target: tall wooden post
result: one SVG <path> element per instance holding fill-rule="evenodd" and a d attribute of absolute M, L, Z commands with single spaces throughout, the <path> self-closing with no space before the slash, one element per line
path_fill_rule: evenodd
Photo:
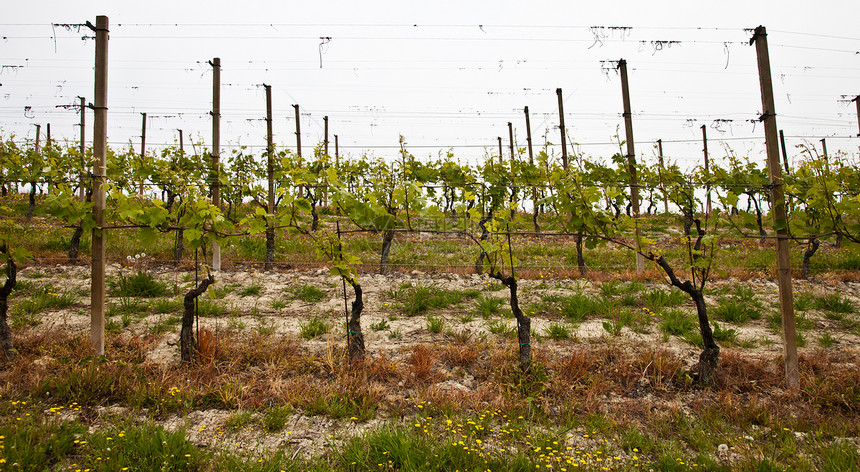
<path fill-rule="evenodd" d="M 770 183 L 773 222 L 777 237 L 777 268 L 779 293 L 785 348 L 785 371 L 787 388 L 799 389 L 799 378 L 795 320 L 794 316 L 791 271 L 789 256 L 789 244 L 784 194 L 778 148 L 776 115 L 768 50 L 766 28 L 758 26 L 749 44 L 755 43 L 760 80 L 764 126 Z"/>
<path fill-rule="evenodd" d="M 270 271 L 274 262 L 274 226 L 275 200 L 274 169 L 273 159 L 274 159 L 272 104 L 271 86 L 264 84 L 266 99 L 267 150 L 267 174 L 268 184 L 267 207 L 266 251 L 264 262 L 264 270 Z"/>
<path fill-rule="evenodd" d="M 296 140 L 296 150 L 298 157 L 302 157 L 301 135 L 300 116 L 300 108 L 298 104 L 294 104 L 293 107 L 295 112 L 296 132 L 295 130 Z"/>
<path fill-rule="evenodd" d="M 784 132 L 780 128 L 779 132 L 779 136 L 781 148 L 783 159 L 784 167 L 786 174 L 790 173 L 790 169 L 789 167 L 787 151 L 785 141 Z"/>
<path fill-rule="evenodd" d="M 503 154 L 502 137 L 498 136 L 500 137 L 497 137 L 498 141 L 499 151 L 499 160 L 500 164 L 504 165 L 503 158 Z"/>
<path fill-rule="evenodd" d="M 509 141 L 510 152 L 511 162 L 513 163 L 515 156 L 513 137 L 512 123 L 508 121 Z"/>
<path fill-rule="evenodd" d="M 857 112 L 858 128 L 858 132 L 857 136 L 860 136 L 860 94 L 853 99 L 854 103 L 855 101 Z"/>
<path fill-rule="evenodd" d="M 334 135 L 335 149 L 335 168 L 338 172 L 340 171 L 339 158 L 339 148 L 338 135 L 336 134 Z"/>
<path fill-rule="evenodd" d="M 704 171 L 706 180 L 705 184 L 706 190 L 706 214 L 711 215 L 711 190 L 709 168 L 709 155 L 708 151 L 707 128 L 705 125 L 701 125 L 703 143 L 704 163 Z"/>
<path fill-rule="evenodd" d="M 184 145 L 183 130 L 181 129 L 177 129 L 179 137 L 179 143 L 180 153 L 184 153 Z"/>
<path fill-rule="evenodd" d="M 145 163 L 145 153 L 146 135 L 147 113 L 141 113 L 142 117 L 141 145 L 140 157 L 141 161 L 141 171 L 143 166 Z M 141 179 L 139 183 L 139 194 L 142 195 L 144 194 L 144 179 L 141 174 Z"/>
<path fill-rule="evenodd" d="M 48 150 L 48 152 L 50 152 L 51 140 L 51 130 L 50 123 L 46 123 L 46 147 Z"/>
<path fill-rule="evenodd" d="M 106 193 L 105 189 L 106 171 L 107 95 L 109 20 L 107 16 L 97 16 L 94 29 L 96 34 L 94 88 L 94 124 L 93 153 L 94 159 L 93 172 L 93 215 L 95 227 L 92 231 L 91 305 L 91 346 L 96 354 L 104 355 L 105 274 L 105 255 L 104 210 L 106 202 Z"/>
<path fill-rule="evenodd" d="M 220 114 L 220 87 L 221 63 L 220 58 L 215 57 L 210 63 L 213 69 L 213 100 L 212 123 L 212 179 L 211 186 L 212 202 L 216 207 L 220 207 Z M 221 270 L 221 255 L 219 243 L 213 241 L 212 250 L 212 268 L 217 271 Z"/>
<path fill-rule="evenodd" d="M 296 137 L 296 152 L 300 163 L 302 156 L 301 133 L 300 116 L 300 108 L 298 104 L 293 104 L 294 111 L 295 117 L 295 123 L 296 129 L 295 133 Z M 298 191 L 300 197 L 304 197 L 304 189 L 303 185 L 300 185 Z"/>
<path fill-rule="evenodd" d="M 827 151 L 826 142 L 826 140 L 827 139 L 823 138 L 819 140 L 822 145 L 822 155 L 825 160 L 826 166 L 827 166 L 827 170 L 829 173 L 829 155 Z"/>
<path fill-rule="evenodd" d="M 564 122 L 563 100 L 562 95 L 562 89 L 557 87 L 556 91 L 558 103 L 559 115 L 559 122 L 561 139 L 562 155 L 562 162 L 564 170 L 568 171 L 568 154 L 566 140 L 566 130 Z"/>
<path fill-rule="evenodd" d="M 78 97 L 80 100 L 80 142 L 81 168 L 79 195 L 79 201 L 84 202 L 86 198 L 86 156 L 85 133 L 85 115 L 86 105 L 84 97 Z"/>
<path fill-rule="evenodd" d="M 329 123 L 328 116 L 324 116 L 324 148 L 326 167 L 328 166 L 329 152 Z M 323 205 L 328 207 L 328 185 L 324 186 L 323 199 Z"/>
<path fill-rule="evenodd" d="M 620 59 L 619 65 L 622 87 L 622 93 L 625 127 L 628 166 L 630 177 L 630 187 L 632 210 L 633 217 L 636 222 L 635 226 L 636 246 L 636 267 L 637 273 L 644 273 L 645 261 L 644 257 L 641 253 L 642 249 L 640 244 L 641 230 L 639 223 L 640 214 L 639 189 L 636 165 L 633 131 L 632 115 L 630 101 L 626 60 Z"/>
<path fill-rule="evenodd" d="M 665 169 L 664 163 L 664 159 L 662 143 L 662 139 L 657 139 L 658 151 L 658 161 L 659 159 L 658 175 L 660 179 L 661 185 L 663 185 L 662 174 Z M 668 196 L 663 188 L 664 213 L 668 214 Z"/>
<path fill-rule="evenodd" d="M 532 142 L 530 122 L 530 117 L 529 110 L 528 106 L 525 106 L 524 109 L 526 128 L 527 147 L 528 151 L 529 159 L 529 164 L 533 164 L 533 155 Z"/>

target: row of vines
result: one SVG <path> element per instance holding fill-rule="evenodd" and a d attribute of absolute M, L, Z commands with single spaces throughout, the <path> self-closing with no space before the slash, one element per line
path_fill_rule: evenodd
<path fill-rule="evenodd" d="M 353 288 L 354 300 L 347 316 L 350 358 L 361 359 L 365 350 L 360 319 L 364 301 L 357 267 L 370 263 L 344 251 L 341 236 L 357 232 L 377 234 L 380 238 L 378 270 L 388 271 L 388 255 L 397 232 L 458 235 L 474 246 L 475 270 L 503 282 L 510 292 L 511 310 L 517 319 L 521 369 L 530 368 L 530 319 L 519 309 L 515 238 L 524 235 L 575 237 L 579 270 L 584 275 L 588 269 L 583 249 L 612 243 L 644 256 L 661 269 L 672 285 L 687 293 L 696 305 L 703 342 L 700 369 L 701 381 L 710 382 L 720 351 L 713 337 L 702 292 L 711 273 L 722 237 L 768 238 L 769 202 L 768 174 L 757 163 L 728 151 L 724 159 L 706 168 L 681 169 L 676 163 L 637 164 L 638 186 L 647 205 L 644 214 L 670 212 L 681 216 L 682 226 L 676 235 L 646 234 L 637 240 L 633 234 L 642 221 L 631 212 L 630 169 L 621 151 L 607 161 L 576 154 L 566 169 L 544 151 L 527 160 L 523 148 L 515 157 L 488 156 L 482 164 L 471 166 L 460 163 L 451 152 L 436 159 L 418 160 L 404 147 L 394 161 L 368 156 L 333 160 L 320 144 L 308 160 L 286 149 L 273 148 L 259 157 L 239 148 L 216 167 L 208 153 L 188 153 L 177 147 L 165 147 L 159 155 L 135 153 L 132 149 L 108 151 L 106 227 L 95 228 L 90 200 L 91 154 L 82 156 L 78 147 L 49 141 L 43 146 L 9 136 L 0 141 L 1 195 L 28 194 L 28 209 L 23 216 L 3 206 L 2 240 L 8 271 L 7 285 L 14 284 L 16 263 L 29 257 L 10 237 L 33 216 L 37 200 L 72 235 L 68 249 L 69 263 L 77 263 L 81 234 L 97 229 L 137 228 L 144 248 L 161 233 L 175 234 L 174 263 L 195 250 L 228 243 L 231 237 L 266 235 L 265 269 L 274 269 L 275 238 L 310 238 L 332 273 Z M 790 238 L 805 248 L 801 275 L 807 277 L 809 262 L 822 242 L 860 241 L 860 164 L 847 155 L 819 155 L 812 146 L 801 145 L 801 157 L 785 178 Z M 193 300 L 216 281 L 211 274 L 186 295 L 181 338 L 182 360 L 192 361 L 197 347 L 193 332 Z M 4 354 L 9 357 L 13 352 L 6 316 L 5 290 L 0 292 Z M 679 242 L 688 248 L 684 260 L 666 260 L 663 249 Z M 269 178 L 276 192 L 272 212 L 266 203 Z M 212 186 L 219 186 L 222 206 L 212 205 Z M 719 202 L 708 211 L 705 199 Z"/>

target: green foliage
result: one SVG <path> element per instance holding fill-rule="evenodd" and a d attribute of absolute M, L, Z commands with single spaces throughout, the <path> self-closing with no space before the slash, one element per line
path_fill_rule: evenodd
<path fill-rule="evenodd" d="M 239 297 L 259 296 L 262 292 L 262 285 L 257 283 L 253 283 L 239 291 Z"/>
<path fill-rule="evenodd" d="M 273 407 L 266 411 L 261 420 L 261 424 L 265 430 L 271 433 L 279 431 L 283 429 L 286 423 L 286 420 L 293 414 L 293 408 L 289 405 L 283 405 L 285 406 Z"/>
<path fill-rule="evenodd" d="M 301 336 L 305 339 L 312 339 L 329 332 L 330 326 L 324 317 L 314 316 L 304 323 L 300 323 L 300 327 L 299 327 Z"/>
<path fill-rule="evenodd" d="M 816 297 L 812 305 L 817 309 L 837 313 L 853 313 L 857 310 L 852 302 L 846 297 L 841 296 L 839 293 L 832 293 L 820 297 Z"/>
<path fill-rule="evenodd" d="M 307 303 L 313 303 L 320 302 L 328 296 L 328 292 L 320 289 L 314 285 L 304 284 L 294 289 L 295 296 L 300 300 Z"/>
<path fill-rule="evenodd" d="M 669 309 L 664 312 L 663 317 L 664 318 L 660 325 L 660 329 L 665 333 L 680 337 L 684 337 L 695 331 L 698 327 L 696 321 L 690 316 L 682 310 L 678 309 Z"/>
<path fill-rule="evenodd" d="M 441 316 L 435 317 L 437 316 L 428 315 L 426 319 L 427 328 L 430 332 L 435 333 L 439 333 L 443 330 L 444 320 Z"/>
<path fill-rule="evenodd" d="M 163 297 L 170 294 L 167 284 L 159 281 L 149 272 L 139 271 L 134 274 L 127 276 L 120 273 L 118 278 L 111 285 L 111 293 L 116 296 L 127 297 Z"/>
<path fill-rule="evenodd" d="M 689 300 L 689 297 L 682 291 L 674 289 L 667 291 L 657 288 L 646 291 L 642 298 L 646 307 L 653 311 L 657 311 L 666 306 L 677 306 Z"/>
<path fill-rule="evenodd" d="M 570 336 L 570 329 L 565 325 L 558 323 L 551 323 L 545 330 L 545 334 L 548 338 L 559 340 L 564 339 L 568 339 Z"/>
<path fill-rule="evenodd" d="M 480 295 L 476 300 L 477 304 L 476 305 L 478 315 L 485 319 L 486 319 L 492 316 L 500 314 L 503 306 L 505 306 L 505 300 L 501 298 L 488 295 Z"/>

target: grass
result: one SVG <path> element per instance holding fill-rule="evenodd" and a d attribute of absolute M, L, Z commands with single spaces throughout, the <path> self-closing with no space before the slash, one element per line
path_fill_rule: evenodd
<path fill-rule="evenodd" d="M 727 322 L 738 324 L 743 324 L 751 320 L 757 320 L 761 318 L 762 314 L 759 308 L 736 298 L 721 298 L 716 307 L 712 308 L 711 312 L 715 317 Z"/>
<path fill-rule="evenodd" d="M 285 405 L 283 406 L 275 407 L 268 410 L 263 416 L 261 420 L 261 424 L 265 430 L 271 433 L 281 431 L 286 424 L 286 420 L 293 414 L 293 408 L 289 405 Z"/>
<path fill-rule="evenodd" d="M 422 314 L 432 309 L 442 309 L 459 303 L 467 299 L 475 298 L 479 296 L 480 292 L 476 290 L 449 290 L 436 285 L 414 285 L 408 284 L 400 286 L 398 295 L 403 314 L 406 316 L 414 316 Z"/>
<path fill-rule="evenodd" d="M 430 332 L 438 334 L 442 331 L 444 324 L 444 320 L 441 316 L 437 316 L 427 315 L 426 322 L 427 328 Z"/>
<path fill-rule="evenodd" d="M 383 319 L 379 321 L 380 322 L 369 324 L 370 328 L 374 331 L 381 331 L 389 329 L 389 325 L 387 320 Z"/>
<path fill-rule="evenodd" d="M 476 300 L 476 311 L 478 315 L 485 319 L 501 314 L 502 308 L 506 305 L 506 300 L 501 298 L 489 295 L 479 295 Z"/>
<path fill-rule="evenodd" d="M 659 288 L 657 288 L 646 291 L 642 297 L 644 305 L 652 311 L 657 311 L 664 307 L 671 307 L 679 305 L 689 300 L 687 295 L 679 290 L 672 290 L 666 291 Z"/>
<path fill-rule="evenodd" d="M 152 274 L 143 271 L 139 271 L 131 275 L 126 275 L 120 274 L 116 280 L 111 283 L 111 293 L 116 296 L 125 297 L 164 297 L 171 293 L 166 283 L 157 280 Z"/>
<path fill-rule="evenodd" d="M 245 287 L 240 290 L 238 294 L 241 297 L 248 297 L 255 296 L 253 297 L 259 296 L 262 292 L 263 286 L 257 283 L 253 283 Z"/>
<path fill-rule="evenodd" d="M 328 292 L 321 289 L 313 285 L 307 284 L 303 284 L 295 289 L 293 293 L 297 299 L 307 303 L 316 303 L 322 301 L 328 296 Z"/>
<path fill-rule="evenodd" d="M 566 339 L 570 338 L 570 328 L 565 325 L 558 323 L 553 323 L 544 329 L 544 334 L 549 338 L 557 340 Z"/>
<path fill-rule="evenodd" d="M 312 339 L 329 332 L 330 326 L 327 322 L 324 317 L 314 316 L 304 323 L 300 323 L 299 331 L 302 338 L 307 339 Z"/>
<path fill-rule="evenodd" d="M 663 320 L 660 325 L 660 329 L 666 334 L 673 335 L 683 338 L 688 336 L 698 328 L 697 322 L 692 317 L 682 310 L 678 309 L 669 309 L 664 312 L 663 316 Z"/>
<path fill-rule="evenodd" d="M 557 299 L 544 300 L 551 303 L 554 301 L 555 311 L 558 315 L 563 317 L 572 322 L 579 322 L 592 315 L 604 315 L 610 313 L 617 307 L 616 302 L 605 298 L 598 298 L 579 293 L 568 296 L 561 297 Z"/>
<path fill-rule="evenodd" d="M 856 308 L 851 301 L 837 293 L 833 293 L 819 297 L 815 297 L 812 306 L 817 309 L 829 312 L 836 313 L 850 314 L 855 312 Z"/>

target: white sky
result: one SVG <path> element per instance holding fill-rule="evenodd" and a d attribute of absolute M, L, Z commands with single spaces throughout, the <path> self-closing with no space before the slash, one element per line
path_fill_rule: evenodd
<path fill-rule="evenodd" d="M 0 24 L 0 130 L 32 138 L 37 124 L 51 123 L 54 138 L 78 140 L 77 112 L 61 108 L 84 96 L 92 102 L 94 41 L 80 39 L 91 31 L 51 27 L 51 23 L 83 23 L 103 14 L 110 17 L 108 140 L 116 148 L 132 141 L 138 150 L 142 111 L 148 114 L 147 149 L 176 142 L 179 127 L 195 142 L 210 143 L 211 69 L 205 61 L 222 58 L 222 156 L 235 144 L 249 145 L 258 156 L 265 144 L 265 102 L 262 82 L 273 86 L 275 141 L 280 146 L 295 147 L 293 104 L 300 103 L 304 155 L 322 139 L 322 116 L 329 115 L 332 155 L 335 134 L 339 135 L 342 156 L 367 151 L 382 158 L 396 155 L 399 133 L 417 158 L 432 157 L 453 147 L 454 156 L 471 162 L 498 151 L 497 136 L 502 136 L 507 154 L 507 122 L 513 122 L 518 147 L 526 146 L 523 106 L 529 106 L 536 153 L 545 140 L 559 143 L 556 87 L 563 88 L 567 131 L 586 155 L 608 157 L 618 148 L 608 144 L 617 130 L 623 135 L 620 77 L 603 69 L 601 61 L 628 60 L 636 146 L 640 159 L 654 159 L 653 141 L 663 138 L 665 154 L 687 167 L 701 162 L 701 125 L 707 125 L 713 159 L 725 155 L 719 140 L 762 161 L 763 128 L 750 122 L 762 111 L 755 52 L 743 27 L 767 26 L 779 128 L 784 129 L 790 146 L 827 136 L 828 151 L 859 152 L 856 106 L 839 99 L 860 95 L 860 35 L 856 27 L 860 1 L 661 2 L 623 1 L 608 2 L 406 1 L 233 2 L 188 0 L 169 2 L 7 2 Z M 87 115 L 87 142 L 91 141 L 92 114 Z M 681 41 L 659 49 L 653 41 Z M 590 27 L 633 27 L 624 31 Z M 333 38 L 321 50 L 320 37 Z"/>

